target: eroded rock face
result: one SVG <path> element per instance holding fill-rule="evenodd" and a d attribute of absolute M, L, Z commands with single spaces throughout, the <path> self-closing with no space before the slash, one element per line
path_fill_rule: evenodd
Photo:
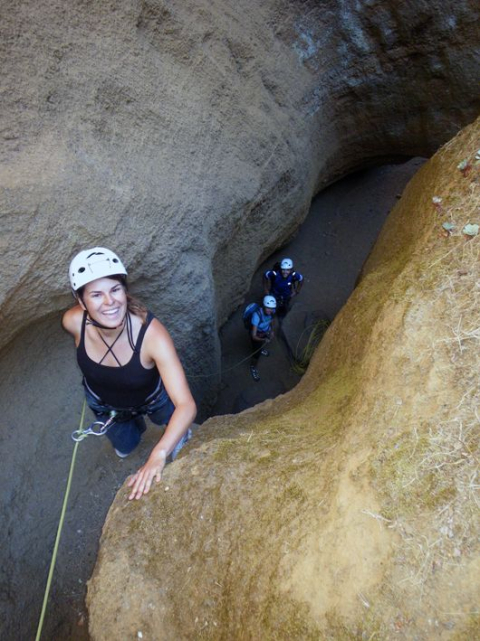
<path fill-rule="evenodd" d="M 96 570 L 89 586 L 90 629 L 93 640 L 133 638 L 141 631 L 145 639 L 287 639 L 363 637 L 436 639 L 441 638 L 473 638 L 478 622 L 475 614 L 479 588 L 478 489 L 471 482 L 478 472 L 478 329 L 479 237 L 466 237 L 461 230 L 478 217 L 480 161 L 475 161 L 480 131 L 480 119 L 440 150 L 415 176 L 392 213 L 367 264 L 361 283 L 328 331 L 301 383 L 292 392 L 238 415 L 213 418 L 200 429 L 187 453 L 165 471 L 163 482 L 144 500 L 129 503 L 126 487 L 118 493 L 105 525 Z M 454 223 L 453 232 L 443 229 L 443 222 Z M 466 159 L 467 171 L 456 168 Z"/>
<path fill-rule="evenodd" d="M 193 2 L 73 1 L 61 6 L 52 0 L 19 3 L 3 2 L 0 24 L 2 57 L 1 256 L 0 307 L 2 362 L 0 382 L 2 454 L 1 476 L 5 579 L 1 584 L 5 620 L 19 636 L 18 595 L 27 590 L 26 611 L 34 618 L 38 576 L 45 576 L 71 453 L 69 432 L 77 427 L 82 391 L 69 340 L 58 328 L 60 312 L 72 301 L 67 291 L 66 266 L 74 253 L 85 246 L 103 244 L 118 250 L 129 267 L 134 290 L 156 312 L 172 332 L 188 374 L 206 378 L 191 379 L 198 401 L 214 391 L 210 378 L 218 361 L 217 327 L 244 293 L 255 266 L 290 235 L 307 210 L 312 194 L 347 171 L 388 155 L 429 154 L 475 116 L 478 72 L 474 56 L 476 4 L 463 2 L 356 3 L 352 2 Z M 112 464 L 91 445 L 85 491 L 73 500 L 95 502 L 96 482 L 112 476 Z M 41 479 L 47 479 L 41 507 L 31 489 Z M 94 506 L 96 523 L 104 518 Z M 72 521 L 71 531 L 82 530 Z"/>
<path fill-rule="evenodd" d="M 246 0 L 218 3 L 107 0 L 101 4 L 75 1 L 60 9 L 52 0 L 4 4 L 1 24 L 3 64 L 2 69 L 2 277 L 0 287 L 1 346 L 32 321 L 68 306 L 65 266 L 78 249 L 99 244 L 113 247 L 125 258 L 137 290 L 169 326 L 191 369 L 201 375 L 210 372 L 218 357 L 217 326 L 241 299 L 255 266 L 292 232 L 307 212 L 312 193 L 348 171 L 380 157 L 402 154 L 428 155 L 474 117 L 477 105 L 478 63 L 471 52 L 476 44 L 474 2 L 354 3 L 300 3 L 277 0 L 253 4 Z"/>

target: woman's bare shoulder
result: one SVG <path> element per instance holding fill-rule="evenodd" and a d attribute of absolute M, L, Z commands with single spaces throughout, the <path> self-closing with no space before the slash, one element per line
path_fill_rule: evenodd
<path fill-rule="evenodd" d="M 147 329 L 146 334 L 146 339 L 148 336 L 148 340 L 171 340 L 169 332 L 166 328 L 158 319 L 154 317 L 151 321 Z"/>
<path fill-rule="evenodd" d="M 171 352 L 175 351 L 172 339 L 168 331 L 162 323 L 157 318 L 153 318 L 149 325 L 145 334 L 144 342 L 148 355 L 152 357 L 155 361 L 160 354 L 166 356 Z"/>
<path fill-rule="evenodd" d="M 62 319 L 62 327 L 69 333 L 76 336 L 80 333 L 83 316 L 83 310 L 80 305 L 76 305 L 65 312 Z"/>

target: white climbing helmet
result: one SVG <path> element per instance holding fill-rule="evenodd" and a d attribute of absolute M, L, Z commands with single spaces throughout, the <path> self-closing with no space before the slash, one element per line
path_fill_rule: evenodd
<path fill-rule="evenodd" d="M 289 270 L 293 269 L 293 261 L 289 258 L 283 258 L 280 264 L 280 268 L 283 270 Z"/>
<path fill-rule="evenodd" d="M 277 306 L 277 303 L 275 297 L 270 295 L 266 295 L 263 299 L 263 306 L 268 309 L 272 309 L 275 310 Z"/>
<path fill-rule="evenodd" d="M 70 283 L 73 291 L 75 292 L 85 285 L 97 279 L 117 275 L 127 275 L 127 272 L 122 262 L 114 252 L 106 248 L 100 247 L 96 247 L 79 252 L 70 263 L 69 274 Z"/>

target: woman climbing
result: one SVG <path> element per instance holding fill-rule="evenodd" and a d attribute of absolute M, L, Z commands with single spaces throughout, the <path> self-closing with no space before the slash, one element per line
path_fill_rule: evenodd
<path fill-rule="evenodd" d="M 183 445 L 189 440 L 191 433 L 189 428 L 196 415 L 196 406 L 171 338 L 165 327 L 140 303 L 129 295 L 127 289 L 127 271 L 118 256 L 108 249 L 96 247 L 81 252 L 71 261 L 69 273 L 70 282 L 77 304 L 65 313 L 62 322 L 64 329 L 74 337 L 77 353 L 77 360 L 84 377 L 83 381 L 87 403 L 99 419 L 104 421 L 115 411 L 114 421 L 106 434 L 119 457 L 125 457 L 137 446 L 146 427 L 143 416 L 147 414 L 156 425 L 166 425 L 166 429 L 144 465 L 133 475 L 128 484 L 132 489 L 128 499 L 138 499 L 149 491 L 154 479 L 159 482 L 168 456 L 172 461 Z"/>

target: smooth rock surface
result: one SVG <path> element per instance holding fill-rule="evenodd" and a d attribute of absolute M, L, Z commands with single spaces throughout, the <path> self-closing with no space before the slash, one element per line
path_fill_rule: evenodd
<path fill-rule="evenodd" d="M 133 639 L 138 632 L 150 639 L 305 639 L 309 638 L 470 639 L 478 632 L 477 606 L 479 590 L 478 489 L 471 481 L 478 476 L 478 369 L 479 237 L 469 238 L 462 233 L 463 226 L 477 218 L 480 187 L 480 161 L 475 163 L 480 131 L 480 119 L 440 150 L 413 178 L 389 218 L 366 265 L 361 282 L 327 332 L 304 378 L 294 391 L 237 415 L 211 418 L 198 432 L 188 452 L 165 471 L 163 482 L 141 501 L 128 502 L 126 487 L 117 494 L 104 528 L 97 565 L 87 593 L 92 640 Z M 456 166 L 466 159 L 471 169 L 464 175 Z M 456 226 L 450 235 L 441 227 L 447 219 Z M 440 209 L 431 199 L 442 198 Z"/>

